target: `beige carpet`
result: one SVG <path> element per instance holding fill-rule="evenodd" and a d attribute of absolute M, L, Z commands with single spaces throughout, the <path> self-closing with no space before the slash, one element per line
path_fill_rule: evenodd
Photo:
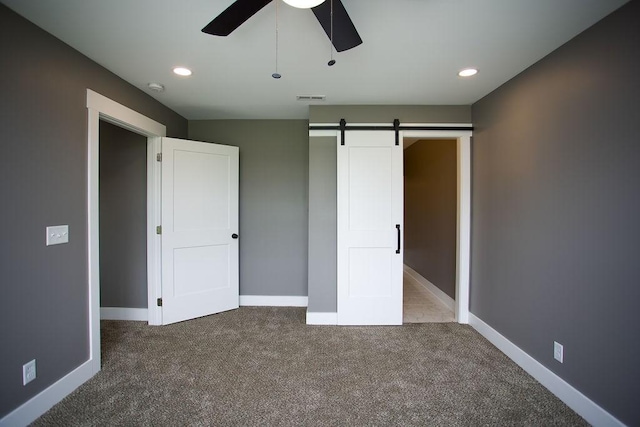
<path fill-rule="evenodd" d="M 455 313 L 447 307 L 433 294 L 425 287 L 407 278 L 407 273 L 404 273 L 403 287 L 403 323 L 455 322 Z"/>
<path fill-rule="evenodd" d="M 337 327 L 304 325 L 305 308 L 242 308 L 234 311 L 163 327 L 151 327 L 141 322 L 103 321 L 103 368 L 101 372 L 35 422 L 35 426 L 196 426 L 361 426 L 365 425 L 394 426 L 562 426 L 587 425 L 584 421 L 471 328 L 454 323 L 411 324 L 400 327 Z"/>

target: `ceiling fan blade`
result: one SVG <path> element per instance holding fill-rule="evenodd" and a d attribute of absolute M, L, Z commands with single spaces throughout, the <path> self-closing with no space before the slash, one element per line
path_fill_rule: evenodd
<path fill-rule="evenodd" d="M 343 5 L 341 0 L 333 0 L 333 44 L 338 52 L 344 51 L 360 45 L 362 41 L 355 27 Z M 311 9 L 329 38 L 331 38 L 331 0 L 329 0 Z"/>
<path fill-rule="evenodd" d="M 227 36 L 273 0 L 237 0 L 201 30 L 202 32 L 213 35 L 223 36 Z"/>

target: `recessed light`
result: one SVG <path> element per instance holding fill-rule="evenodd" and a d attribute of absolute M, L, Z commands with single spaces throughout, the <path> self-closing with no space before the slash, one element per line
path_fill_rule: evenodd
<path fill-rule="evenodd" d="M 467 69 L 462 70 L 457 74 L 462 77 L 467 77 L 472 76 L 478 73 L 478 71 L 477 69 L 469 68 Z"/>
<path fill-rule="evenodd" d="M 173 70 L 174 73 L 181 76 L 190 76 L 192 73 L 193 72 L 189 69 L 184 67 L 175 67 Z"/>

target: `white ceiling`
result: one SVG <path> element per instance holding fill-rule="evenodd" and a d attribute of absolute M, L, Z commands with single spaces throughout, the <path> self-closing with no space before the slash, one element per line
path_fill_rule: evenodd
<path fill-rule="evenodd" d="M 275 70 L 275 1 L 260 11 L 228 37 L 217 37 L 203 34 L 200 29 L 231 4 L 231 0 L 0 0 L 6 5 L 137 87 L 143 90 L 188 119 L 255 118 L 259 119 L 308 118 L 308 102 L 296 102 L 296 95 L 327 95 L 323 104 L 347 105 L 380 104 L 403 105 L 468 105 L 478 100 L 623 4 L 628 0 L 342 0 L 364 43 L 356 48 L 334 55 L 337 65 L 327 67 L 330 56 L 329 41 L 311 11 L 292 8 L 281 2 L 279 6 L 279 71 L 283 77 L 277 81 L 270 76 Z M 194 70 L 190 78 L 175 76 L 171 70 L 175 65 L 184 65 Z M 470 66 L 480 69 L 479 75 L 465 79 L 456 76 L 459 70 Z M 153 93 L 146 88 L 149 81 L 165 84 L 165 93 Z"/>

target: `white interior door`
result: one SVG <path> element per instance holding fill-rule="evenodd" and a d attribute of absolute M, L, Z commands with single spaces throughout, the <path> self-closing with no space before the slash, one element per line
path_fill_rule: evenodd
<path fill-rule="evenodd" d="M 402 277 L 403 255 L 402 245 L 403 213 L 403 169 L 402 146 L 395 144 L 395 131 L 346 131 L 344 145 L 338 145 L 338 298 L 337 303 L 338 325 L 402 325 Z"/>
<path fill-rule="evenodd" d="M 162 234 L 162 324 L 168 324 L 237 308 L 239 304 L 238 237 L 239 148 L 235 147 L 169 138 L 162 138 Z"/>

